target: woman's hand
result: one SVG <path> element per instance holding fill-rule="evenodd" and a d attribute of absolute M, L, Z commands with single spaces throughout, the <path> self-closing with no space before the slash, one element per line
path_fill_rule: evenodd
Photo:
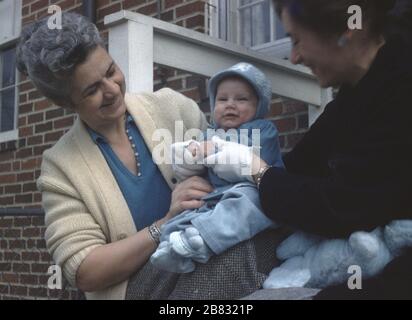
<path fill-rule="evenodd" d="M 205 203 L 200 199 L 204 196 L 213 191 L 213 187 L 204 179 L 198 176 L 194 176 L 178 184 L 172 193 L 171 205 L 169 211 L 165 217 L 165 222 L 185 210 L 191 209 L 195 209 L 200 207 Z"/>
<path fill-rule="evenodd" d="M 218 151 L 217 153 L 210 155 L 205 159 L 205 166 L 212 168 L 215 174 L 221 178 L 231 182 L 247 181 L 254 182 L 253 176 L 257 174 L 260 168 L 268 164 L 259 157 L 253 153 L 252 148 L 241 144 L 225 141 L 215 136 L 211 139 Z"/>

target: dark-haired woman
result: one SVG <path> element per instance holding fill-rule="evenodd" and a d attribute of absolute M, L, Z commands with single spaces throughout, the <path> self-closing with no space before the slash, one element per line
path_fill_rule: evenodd
<path fill-rule="evenodd" d="M 318 0 L 277 0 L 276 6 L 285 28 L 291 38 L 293 45 L 290 59 L 292 63 L 307 65 L 317 77 L 322 87 L 341 87 L 336 99 L 329 103 L 324 112 L 292 151 L 284 157 L 286 170 L 270 166 L 256 156 L 252 162 L 255 181 L 259 184 L 261 201 L 264 212 L 273 220 L 307 232 L 331 238 L 348 237 L 353 231 L 364 230 L 368 231 L 397 219 L 412 219 L 412 138 L 410 120 L 412 116 L 412 49 L 407 40 L 411 33 L 406 28 L 409 13 L 402 8 L 403 17 L 389 15 L 396 1 Z M 318 298 L 412 298 L 412 250 L 408 250 L 400 257 L 391 262 L 380 276 L 363 282 L 363 290 L 349 290 L 346 285 L 325 290 L 319 294 Z M 352 5 L 359 5 L 362 10 L 362 30 L 352 30 L 348 28 L 348 8 Z M 230 171 L 227 164 L 221 171 L 217 163 L 214 170 L 223 178 L 237 174 L 242 179 L 238 166 L 233 166 Z M 221 147 L 222 156 L 235 157 L 238 152 L 234 146 L 226 148 L 224 143 Z"/>

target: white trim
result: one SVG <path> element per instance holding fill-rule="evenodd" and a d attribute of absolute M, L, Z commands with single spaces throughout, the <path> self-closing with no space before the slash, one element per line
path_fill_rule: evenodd
<path fill-rule="evenodd" d="M 22 0 L 13 0 L 12 3 L 14 4 L 13 9 L 12 7 L 13 12 L 11 12 L 9 16 L 13 21 L 11 22 L 13 25 L 13 33 L 11 36 L 5 37 L 0 38 L 0 48 L 4 46 L 7 46 L 12 42 L 19 38 L 21 30 L 22 18 Z"/>
<path fill-rule="evenodd" d="M 18 133 L 19 133 L 18 129 L 13 130 L 4 132 L 0 132 L 0 143 L 2 143 L 10 141 L 14 141 L 18 140 Z"/>
<path fill-rule="evenodd" d="M 149 73 L 155 63 L 190 72 L 208 77 L 241 61 L 249 62 L 254 64 L 265 73 L 272 83 L 272 93 L 315 105 L 322 105 L 322 91 L 315 77 L 308 68 L 292 64 L 288 61 L 267 56 L 247 48 L 169 23 L 130 11 L 121 11 L 105 17 L 104 21 L 109 30 L 109 50 L 114 60 L 121 64 L 122 70 L 127 70 L 126 79 L 129 91 L 136 92 L 144 90 L 153 90 L 153 84 L 152 73 Z M 146 38 L 147 43 L 140 42 L 139 33 L 153 34 L 153 40 Z M 139 63 L 135 57 L 144 56 L 145 60 L 141 59 Z M 147 69 L 147 73 L 141 71 Z"/>

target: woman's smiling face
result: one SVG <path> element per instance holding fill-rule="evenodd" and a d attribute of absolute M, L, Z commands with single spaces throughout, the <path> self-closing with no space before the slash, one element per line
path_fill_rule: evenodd
<path fill-rule="evenodd" d="M 104 48 L 98 47 L 88 55 L 85 62 L 77 66 L 72 77 L 72 92 L 71 97 L 74 104 L 74 109 L 78 114 L 81 120 L 87 123 L 93 129 L 109 124 L 118 119 L 125 114 L 126 108 L 124 100 L 125 90 L 125 80 L 124 75 Z"/>
<path fill-rule="evenodd" d="M 294 20 L 286 8 L 282 10 L 281 18 L 286 32 L 291 38 L 292 42 L 292 50 L 290 56 L 290 61 L 294 64 L 302 64 L 310 68 L 322 87 L 337 86 L 342 84 L 347 79 L 348 66 L 350 70 L 350 61 L 348 61 L 345 49 L 338 45 L 339 36 L 322 36 L 315 32 L 306 28 Z"/>
<path fill-rule="evenodd" d="M 238 77 L 232 77 L 224 79 L 219 83 L 216 94 L 214 113 L 214 120 L 218 127 L 227 130 L 233 128 L 237 128 L 244 123 L 254 119 L 257 109 L 258 99 L 254 90 L 248 82 Z"/>

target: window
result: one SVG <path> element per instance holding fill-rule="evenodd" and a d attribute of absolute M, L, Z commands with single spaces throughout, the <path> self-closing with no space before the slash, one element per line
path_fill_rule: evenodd
<path fill-rule="evenodd" d="M 16 1 L 12 0 L 0 0 L 0 142 L 15 140 L 18 138 L 17 132 L 17 116 L 18 94 L 17 88 L 18 78 L 16 68 L 16 58 L 15 60 L 16 50 L 15 45 L 20 33 L 21 27 L 21 0 Z"/>
<path fill-rule="evenodd" d="M 209 0 L 210 29 L 209 34 L 224 40 L 236 43 L 243 46 L 249 47 L 257 51 L 262 52 L 282 58 L 287 58 L 291 49 L 290 44 L 290 39 L 285 37 L 285 32 L 279 18 L 276 15 L 272 0 Z"/>

